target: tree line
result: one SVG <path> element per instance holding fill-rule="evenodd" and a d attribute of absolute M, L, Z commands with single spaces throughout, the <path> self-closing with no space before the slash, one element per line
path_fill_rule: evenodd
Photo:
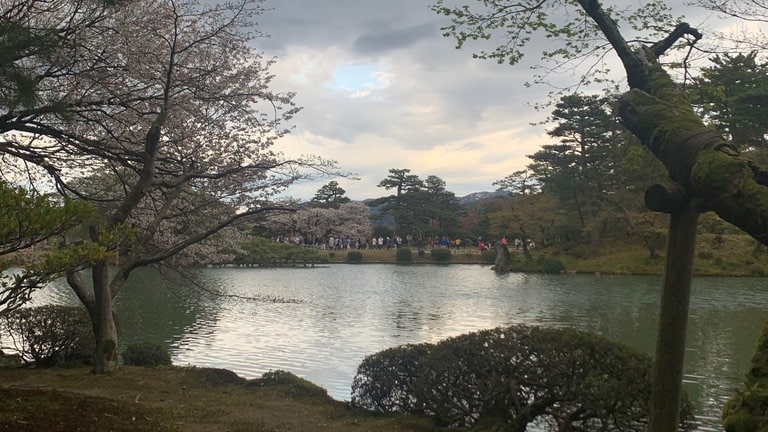
<path fill-rule="evenodd" d="M 543 246 L 560 243 L 595 244 L 607 237 L 635 237 L 647 248 L 649 258 L 657 258 L 665 242 L 666 219 L 643 205 L 643 196 L 648 187 L 666 177 L 664 166 L 622 124 L 615 108 L 620 95 L 572 93 L 563 96 L 556 102 L 547 120 L 551 127 L 546 131 L 552 141 L 528 156 L 528 165 L 493 183 L 496 192 L 502 193 L 507 199 L 497 197 L 478 205 L 462 204 L 441 178 L 430 174 L 424 179 L 407 168 L 392 168 L 377 186 L 394 193 L 366 202 L 373 210 L 375 230 L 385 234 L 397 233 L 424 244 L 425 239 L 445 236 L 473 241 L 477 239 L 528 238 Z M 745 53 L 719 54 L 710 57 L 711 66 L 702 68 L 701 74 L 685 86 L 693 107 L 709 126 L 719 131 L 739 151 L 757 161 L 767 162 L 768 144 L 765 137 L 768 132 L 768 63 L 756 50 Z M 347 198 L 335 181 L 319 189 L 312 202 L 327 205 Z M 724 224 L 713 221 L 702 228 L 722 232 Z"/>

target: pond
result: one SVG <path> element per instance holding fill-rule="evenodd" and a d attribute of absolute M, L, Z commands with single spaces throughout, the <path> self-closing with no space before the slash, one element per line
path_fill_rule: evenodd
<path fill-rule="evenodd" d="M 393 346 L 410 343 L 432 342 L 471 331 L 519 323 L 557 327 L 570 327 L 591 331 L 652 354 L 655 348 L 661 276 L 645 276 L 496 274 L 484 265 L 419 266 L 334 264 L 330 267 L 270 269 L 215 268 L 195 270 L 190 281 L 169 282 L 148 270 L 136 273 L 119 297 L 116 308 L 120 320 L 121 342 L 150 341 L 164 344 L 171 350 L 174 364 L 228 368 L 247 378 L 255 378 L 268 371 L 280 369 L 290 371 L 326 388 L 332 397 L 347 401 L 357 366 L 365 356 Z M 685 388 L 694 401 L 703 430 L 719 430 L 719 415 L 724 402 L 741 386 L 762 324 L 768 316 L 768 278 L 695 278 L 692 296 L 685 369 Z M 60 281 L 36 296 L 37 303 L 76 303 L 76 299 Z"/>

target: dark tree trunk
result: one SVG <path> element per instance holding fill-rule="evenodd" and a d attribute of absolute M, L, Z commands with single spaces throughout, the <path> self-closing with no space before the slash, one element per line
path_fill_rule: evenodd
<path fill-rule="evenodd" d="M 631 90 L 621 97 L 619 114 L 624 124 L 665 165 L 669 177 L 681 192 L 672 194 L 656 208 L 671 214 L 657 348 L 652 401 L 650 407 L 650 432 L 672 432 L 678 428 L 682 372 L 696 226 L 698 210 L 714 210 L 721 218 L 734 224 L 764 244 L 768 243 L 768 173 L 743 157 L 716 132 L 706 127 L 694 112 L 687 97 L 660 65 L 657 59 L 682 38 L 690 36 L 698 41 L 700 33 L 685 23 L 679 24 L 665 39 L 650 46 L 634 49 L 624 40 L 615 22 L 602 9 L 598 0 L 577 0 L 583 9 L 596 23 L 623 63 Z"/>
<path fill-rule="evenodd" d="M 671 214 L 670 220 L 664 281 L 660 304 L 660 311 L 655 363 L 654 364 L 650 410 L 650 432 L 673 432 L 677 430 L 679 422 L 679 412 L 689 304 L 692 274 L 692 267 L 697 224 L 698 212 L 695 208 L 690 207 Z"/>
<path fill-rule="evenodd" d="M 109 272 L 106 263 L 98 263 L 92 268 L 93 276 L 94 304 L 88 308 L 92 323 L 96 344 L 93 373 L 106 373 L 117 369 L 118 363 L 117 347 L 118 335 L 113 313 L 113 297 L 111 293 Z"/>
<path fill-rule="evenodd" d="M 67 282 L 85 307 L 90 317 L 95 341 L 94 362 L 93 373 L 104 373 L 117 369 L 117 350 L 118 332 L 113 313 L 113 304 L 114 294 L 111 289 L 107 262 L 101 262 L 93 265 L 92 270 L 92 287 L 87 286 L 81 279 L 80 273 L 71 273 L 67 275 Z"/>

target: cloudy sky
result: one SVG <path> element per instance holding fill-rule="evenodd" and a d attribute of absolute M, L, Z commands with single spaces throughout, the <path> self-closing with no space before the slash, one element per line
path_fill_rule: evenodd
<path fill-rule="evenodd" d="M 544 86 L 524 87 L 531 78 L 530 62 L 515 66 L 499 65 L 492 61 L 473 59 L 469 49 L 456 50 L 452 39 L 442 37 L 440 29 L 448 21 L 430 10 L 431 0 L 266 0 L 266 6 L 274 8 L 261 17 L 261 29 L 271 36 L 258 41 L 258 47 L 268 56 L 277 57 L 275 88 L 297 92 L 296 102 L 304 109 L 295 119 L 295 128 L 291 135 L 279 142 L 278 147 L 289 155 L 314 154 L 338 161 L 342 169 L 357 174 L 360 180 L 337 179 L 350 199 L 359 200 L 390 194 L 376 185 L 386 177 L 390 168 L 406 168 L 423 179 L 434 174 L 446 181 L 448 190 L 459 196 L 474 192 L 493 190 L 492 182 L 524 167 L 528 162 L 526 156 L 552 140 L 545 135 L 546 126 L 531 126 L 547 118 L 547 112 L 534 110 L 531 104 L 544 101 L 550 88 Z M 292 188 L 290 193 L 294 198 L 309 199 L 329 179 Z M 700 14 L 689 6 L 673 10 L 679 15 Z M 528 60 L 534 62 L 539 54 L 531 50 Z M 699 16 L 695 24 L 714 18 Z"/>

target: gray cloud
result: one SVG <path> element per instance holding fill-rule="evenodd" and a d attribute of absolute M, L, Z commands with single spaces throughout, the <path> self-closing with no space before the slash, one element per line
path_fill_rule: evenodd
<path fill-rule="evenodd" d="M 547 113 L 535 111 L 530 105 L 546 101 L 550 86 L 525 87 L 524 83 L 532 79 L 531 66 L 537 63 L 538 53 L 534 40 L 523 63 L 514 67 L 473 59 L 470 49 L 456 51 L 453 40 L 442 37 L 440 28 L 448 22 L 430 10 L 431 0 L 267 0 L 266 6 L 274 8 L 262 16 L 260 29 L 272 36 L 257 42 L 257 48 L 279 59 L 274 68 L 276 88 L 297 92 L 296 102 L 305 108 L 295 119 L 295 132 L 283 144 L 292 151 L 311 152 L 340 161 L 343 169 L 359 173 L 361 181 L 339 181 L 353 200 L 381 196 L 384 192 L 375 185 L 385 177 L 389 168 L 408 168 L 418 175 L 437 175 L 445 180 L 449 189 L 459 194 L 492 189 L 491 183 L 521 168 L 527 163 L 526 154 L 531 154 L 548 141 L 543 127 L 532 127 L 529 123 L 543 120 Z M 300 198 L 310 198 L 325 181 L 299 187 L 291 194 Z M 690 6 L 678 9 L 695 18 L 692 22 L 716 21 Z M 552 79 L 573 82 L 578 76 L 567 72 Z M 674 0 L 679 7 L 683 0 Z"/>
<path fill-rule="evenodd" d="M 422 24 L 400 29 L 376 31 L 364 34 L 357 38 L 352 45 L 354 51 L 363 55 L 368 55 L 377 54 L 391 50 L 407 48 L 427 39 L 432 39 L 437 32 L 437 27 L 431 23 Z"/>

